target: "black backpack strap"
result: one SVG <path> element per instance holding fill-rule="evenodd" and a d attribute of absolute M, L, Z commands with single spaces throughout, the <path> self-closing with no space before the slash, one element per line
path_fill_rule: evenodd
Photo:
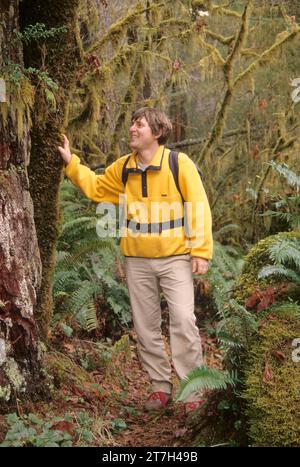
<path fill-rule="evenodd" d="M 179 156 L 179 153 L 172 150 L 171 150 L 169 154 L 169 166 L 173 176 L 177 189 L 180 194 L 183 201 L 184 203 L 184 198 L 181 191 L 179 183 L 179 164 L 178 160 Z M 195 164 L 197 170 L 200 178 L 203 182 L 203 175 L 201 171 L 197 165 Z"/>
<path fill-rule="evenodd" d="M 180 194 L 183 201 L 184 203 L 184 199 L 180 188 L 179 181 L 179 166 L 178 157 L 179 153 L 172 150 L 171 150 L 169 154 L 169 166 L 173 176 L 175 184 L 177 189 Z"/>
<path fill-rule="evenodd" d="M 131 156 L 129 155 L 126 160 L 123 166 L 122 171 L 122 182 L 125 188 L 127 182 L 128 176 L 127 165 Z"/>

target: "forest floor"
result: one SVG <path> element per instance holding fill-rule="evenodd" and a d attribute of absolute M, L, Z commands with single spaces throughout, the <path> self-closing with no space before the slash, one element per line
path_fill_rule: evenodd
<path fill-rule="evenodd" d="M 183 404 L 174 401 L 162 412 L 147 412 L 144 408 L 144 403 L 150 393 L 150 383 L 147 375 L 142 368 L 137 355 L 135 334 L 133 330 L 126 332 L 117 342 L 94 342 L 89 340 L 64 338 L 59 340 L 55 337 L 52 341 L 52 348 L 46 357 L 47 372 L 51 378 L 50 397 L 46 400 L 19 404 L 9 411 L 16 412 L 20 418 L 33 413 L 46 423 L 53 421 L 51 429 L 61 430 L 72 435 L 72 446 L 145 447 L 172 447 L 193 446 L 195 435 L 183 408 Z M 214 340 L 201 332 L 202 343 L 206 364 L 220 368 L 222 357 Z M 0 415 L 0 443 L 4 438 L 8 428 L 5 415 Z M 174 397 L 178 386 L 178 381 L 174 373 Z M 165 336 L 166 349 L 170 355 L 168 338 Z"/>

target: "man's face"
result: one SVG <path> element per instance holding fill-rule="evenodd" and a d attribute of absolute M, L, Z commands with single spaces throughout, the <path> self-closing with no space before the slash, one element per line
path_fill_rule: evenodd
<path fill-rule="evenodd" d="M 152 131 L 145 117 L 143 117 L 134 121 L 133 121 L 131 126 L 129 130 L 130 136 L 130 145 L 133 150 L 142 150 L 150 148 L 157 140 L 159 136 L 153 135 Z"/>

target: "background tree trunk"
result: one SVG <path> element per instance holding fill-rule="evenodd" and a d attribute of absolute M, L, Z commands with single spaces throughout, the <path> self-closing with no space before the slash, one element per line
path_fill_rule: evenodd
<path fill-rule="evenodd" d="M 30 189 L 34 204 L 35 220 L 43 268 L 42 286 L 39 292 L 35 309 L 35 314 L 43 340 L 47 338 L 53 307 L 51 291 L 51 281 L 55 263 L 56 246 L 59 233 L 59 210 L 58 206 L 59 194 L 59 189 L 62 173 L 62 165 L 57 148 L 62 142 L 61 133 L 64 127 L 66 104 L 75 82 L 75 73 L 79 56 L 76 40 L 76 19 L 79 0 L 58 1 L 48 0 L 23 0 L 21 8 L 22 29 L 31 24 L 44 23 L 47 29 L 65 26 L 68 28 L 67 32 L 55 34 L 52 38 L 46 40 L 43 45 L 40 41 L 30 43 L 24 50 L 24 58 L 26 67 L 34 67 L 48 72 L 51 78 L 59 85 L 59 89 L 55 96 L 56 100 L 56 108 L 51 110 L 49 105 L 46 101 L 44 89 L 40 86 L 37 90 L 33 112 L 33 123 L 31 135 L 32 147 L 29 171 Z"/>
<path fill-rule="evenodd" d="M 15 395 L 29 395 L 39 392 L 40 371 L 37 327 L 33 315 L 33 308 L 36 302 L 36 295 L 40 284 L 41 274 L 41 264 L 33 216 L 33 206 L 29 190 L 27 171 L 29 160 L 30 143 L 28 115 L 24 112 L 20 115 L 15 100 L 15 89 L 7 82 L 7 92 L 0 105 L 0 401 L 8 401 Z M 13 30 L 18 28 L 18 6 L 19 0 L 5 0 L 0 3 L 0 70 L 7 61 L 22 64 L 23 60 L 21 43 L 13 43 L 14 36 Z M 17 136 L 22 126 L 22 135 Z M 22 93 L 16 98 L 22 100 Z"/>

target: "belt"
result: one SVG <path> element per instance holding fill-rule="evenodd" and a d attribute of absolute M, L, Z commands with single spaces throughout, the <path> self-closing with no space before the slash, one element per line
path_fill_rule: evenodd
<path fill-rule="evenodd" d="M 127 227 L 136 232 L 145 233 L 160 233 L 164 230 L 174 229 L 175 228 L 184 226 L 184 216 L 183 218 L 170 220 L 170 221 L 154 223 L 139 223 L 132 220 L 127 219 L 126 221 Z"/>

